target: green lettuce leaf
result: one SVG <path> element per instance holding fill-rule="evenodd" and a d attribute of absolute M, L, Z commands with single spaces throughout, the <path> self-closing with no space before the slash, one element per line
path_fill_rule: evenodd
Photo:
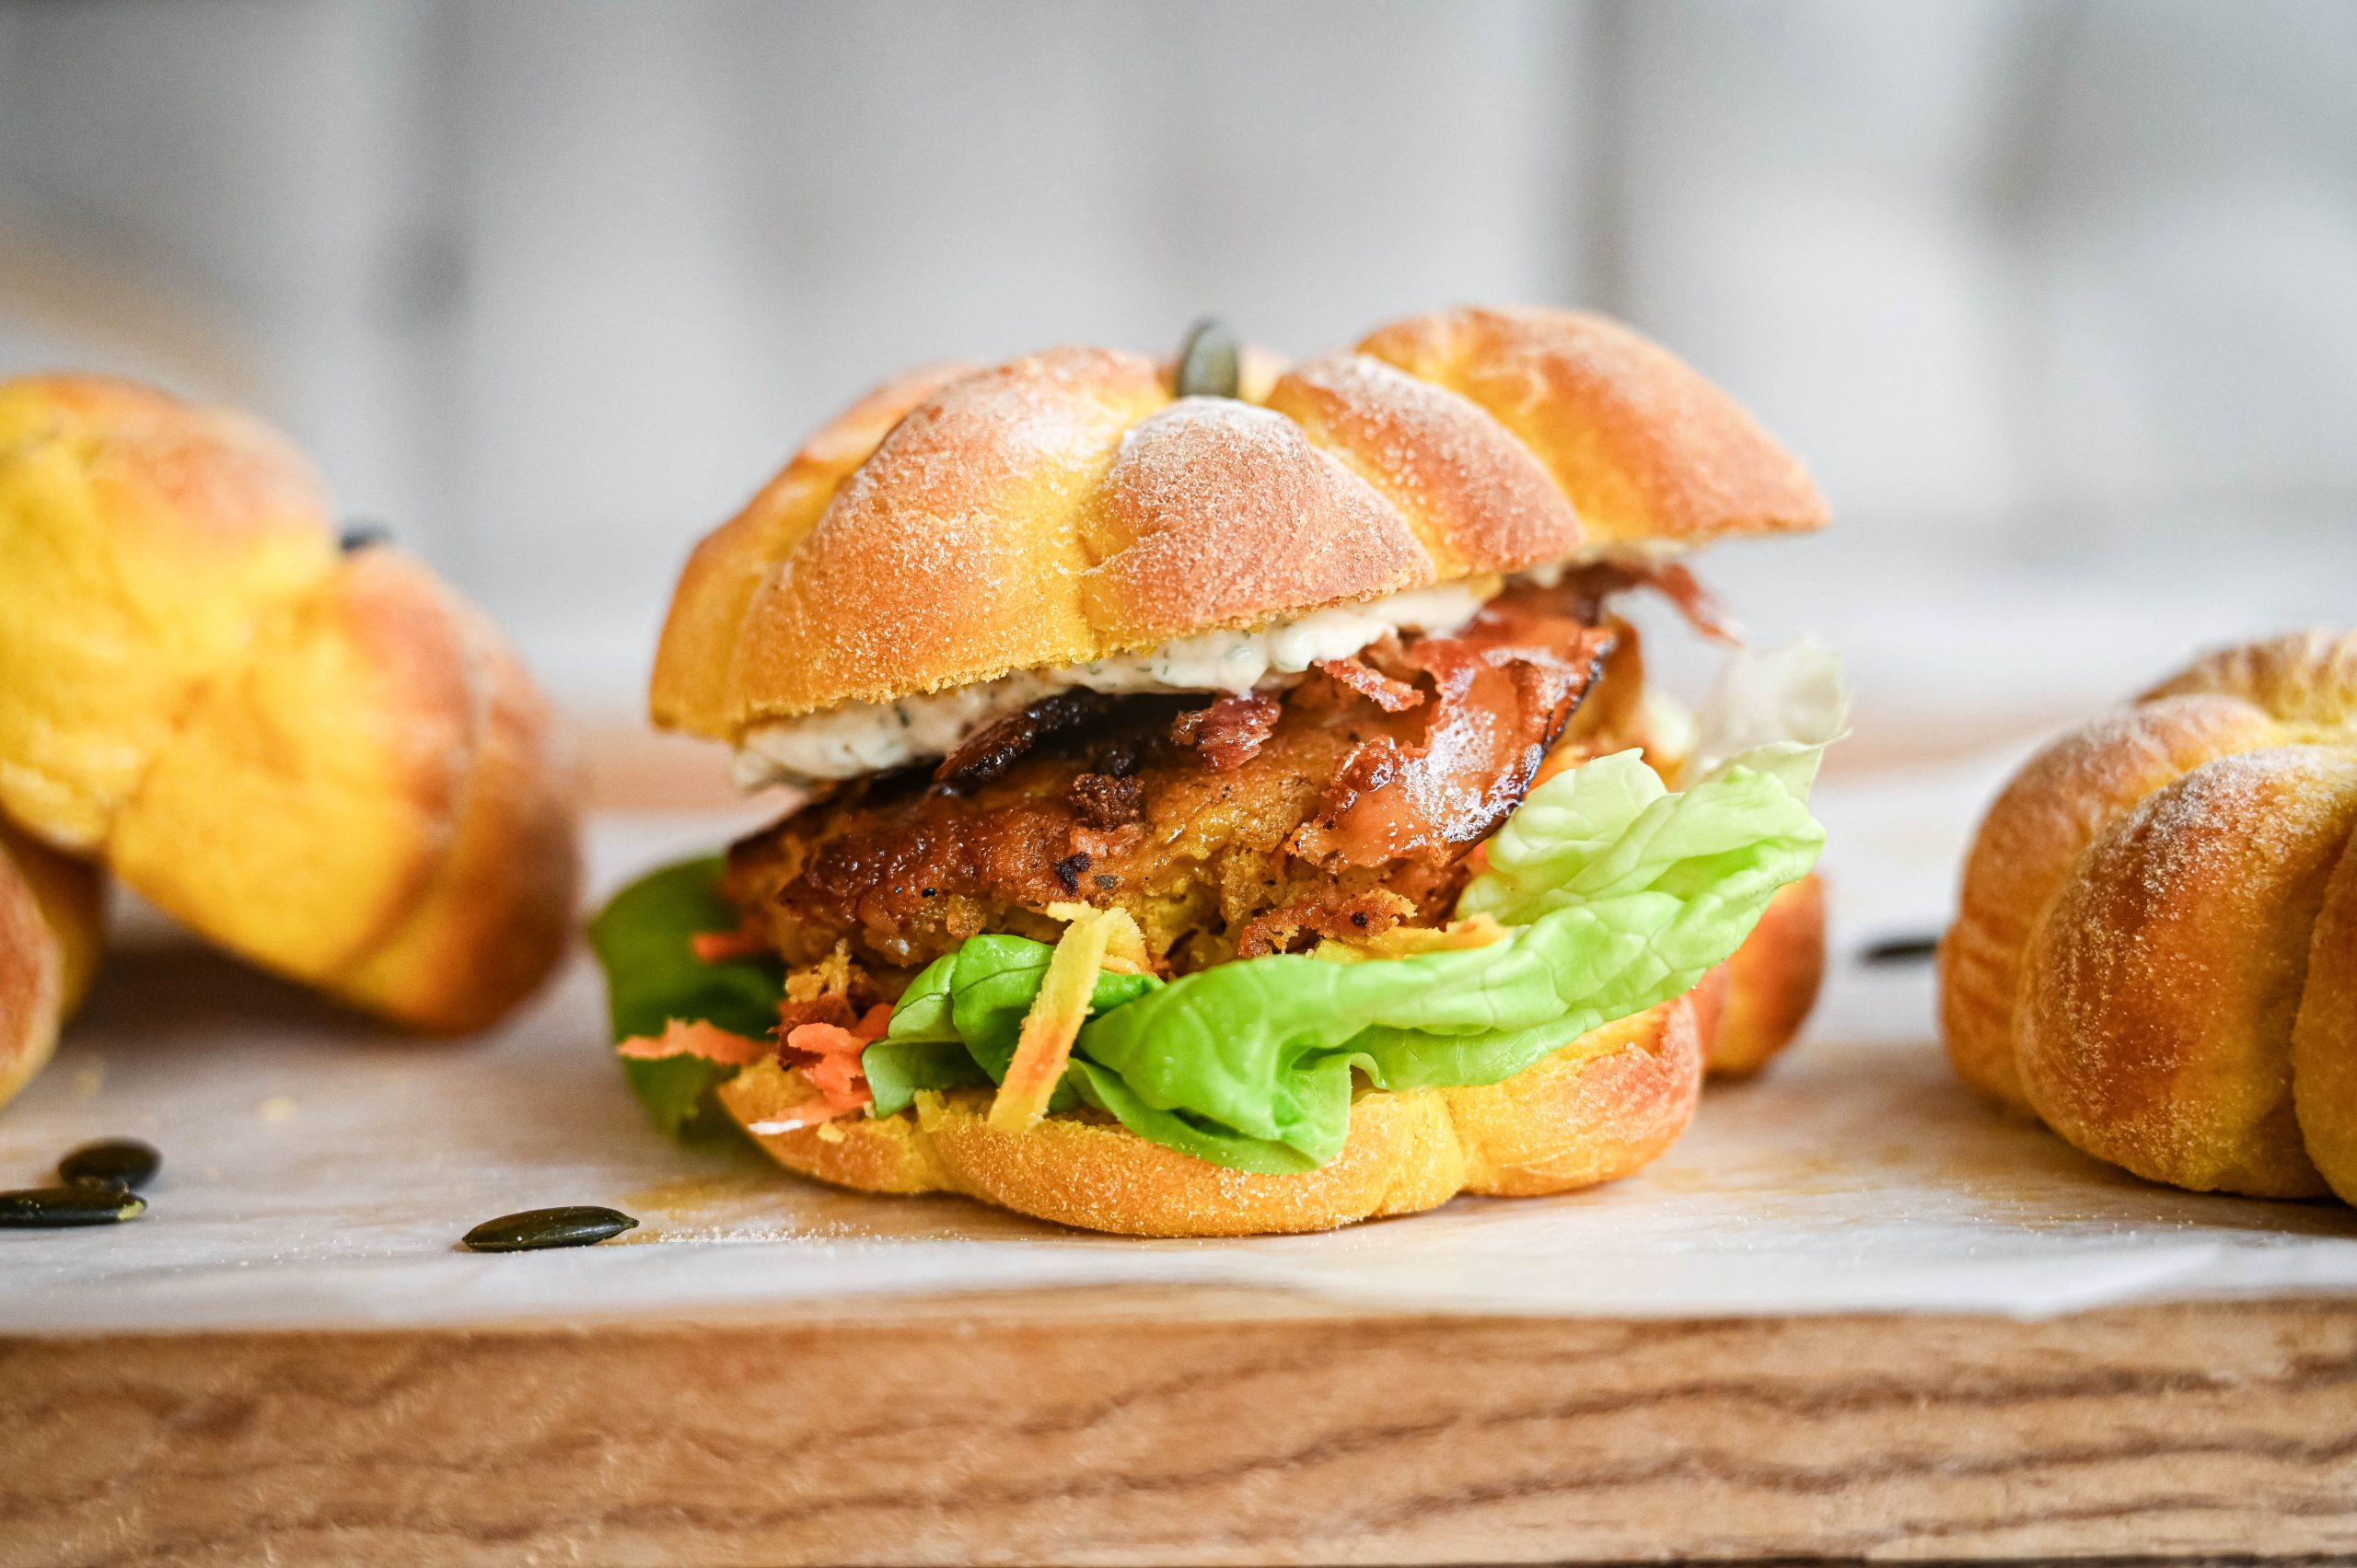
<path fill-rule="evenodd" d="M 716 855 L 669 865 L 641 877 L 620 891 L 588 926 L 588 940 L 607 976 L 610 1024 L 615 1040 L 660 1036 L 670 1020 L 706 1022 L 757 1040 L 776 1027 L 783 991 L 783 963 L 759 956 L 706 962 L 695 957 L 691 941 L 697 933 L 735 931 L 742 917 L 720 891 L 722 862 Z M 667 1132 L 702 1131 L 727 1124 L 709 1091 L 737 1070 L 691 1055 L 652 1059 L 622 1058 L 625 1074 L 633 1090 Z"/>
<path fill-rule="evenodd" d="M 712 1091 L 739 1070 L 690 1053 L 659 1058 L 621 1057 L 626 1082 L 662 1130 L 674 1135 L 715 1133 L 730 1124 Z"/>

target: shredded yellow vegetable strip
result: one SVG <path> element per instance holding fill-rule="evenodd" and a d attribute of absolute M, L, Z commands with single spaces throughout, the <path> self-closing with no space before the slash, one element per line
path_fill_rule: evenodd
<path fill-rule="evenodd" d="M 1138 973 L 1149 971 L 1150 965 L 1143 934 L 1132 917 L 1120 910 L 1105 911 L 1080 902 L 1062 901 L 1047 904 L 1046 912 L 1051 917 L 1070 923 L 1086 920 L 1108 920 L 1107 944 L 1101 968 L 1115 972 Z"/>
<path fill-rule="evenodd" d="M 1313 957 L 1329 962 L 1353 963 L 1374 959 L 1404 958 L 1430 952 L 1465 949 L 1486 946 L 1507 935 L 1505 927 L 1485 912 L 1467 919 L 1453 921 L 1442 928 L 1399 926 L 1375 936 L 1349 942 L 1330 938 L 1321 942 L 1312 952 Z"/>
<path fill-rule="evenodd" d="M 1025 1019 L 1014 1057 L 995 1096 L 987 1119 L 993 1130 L 1011 1133 L 1026 1132 L 1043 1117 L 1064 1071 L 1076 1036 L 1086 1019 L 1098 972 L 1111 966 L 1144 968 L 1146 954 L 1141 932 L 1126 912 L 1061 903 L 1050 906 L 1048 913 L 1070 922 L 1054 948 L 1041 986 Z"/>

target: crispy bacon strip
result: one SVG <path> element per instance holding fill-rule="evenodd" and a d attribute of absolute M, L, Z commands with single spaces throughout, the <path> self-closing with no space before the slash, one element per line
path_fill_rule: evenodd
<path fill-rule="evenodd" d="M 1523 798 L 1541 761 L 1590 684 L 1612 642 L 1611 633 L 1509 601 L 1493 601 L 1456 636 L 1419 638 L 1399 656 L 1431 679 L 1434 697 L 1421 743 L 1380 735 L 1358 745 L 1335 775 L 1322 813 L 1295 830 L 1294 851 L 1314 860 L 1370 866 L 1415 856 L 1443 864 L 1488 835 Z"/>
<path fill-rule="evenodd" d="M 1319 662 L 1316 668 L 1328 678 L 1367 699 L 1387 713 L 1400 713 L 1414 708 L 1424 701 L 1423 693 L 1408 681 L 1393 679 L 1370 667 L 1356 656 Z"/>
<path fill-rule="evenodd" d="M 1253 693 L 1224 697 L 1205 707 L 1182 714 L 1173 722 L 1171 736 L 1178 744 L 1195 748 L 1207 766 L 1216 772 L 1233 770 L 1251 759 L 1273 733 L 1283 708 L 1279 697 Z"/>

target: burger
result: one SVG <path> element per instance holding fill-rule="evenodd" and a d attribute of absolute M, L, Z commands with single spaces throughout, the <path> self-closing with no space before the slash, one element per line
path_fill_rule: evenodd
<path fill-rule="evenodd" d="M 911 372 L 854 403 L 689 559 L 669 608 L 651 684 L 656 724 L 728 743 L 740 784 L 783 792 L 777 821 L 715 856 L 658 869 L 623 889 L 593 923 L 621 1062 L 656 1120 L 675 1131 L 737 1127 L 791 1171 L 867 1192 L 956 1192 L 1067 1225 L 1147 1237 L 1305 1231 L 1434 1207 L 1458 1193 L 1550 1194 L 1627 1175 L 1666 1148 L 1692 1114 L 1708 1057 L 1754 1066 L 1792 1035 L 1813 997 L 1823 950 L 1808 786 L 1842 710 L 1837 662 L 1815 645 L 1734 654 L 1699 713 L 1649 690 L 1627 596 L 1665 594 L 1704 635 L 1734 643 L 1735 626 L 1682 563 L 1713 540 L 1818 528 L 1827 508 L 1803 468 L 1699 374 L 1630 329 L 1589 313 L 1471 308 L 1396 322 L 1344 352 L 1281 368 L 1208 323 L 1169 362 L 1095 347 Z"/>

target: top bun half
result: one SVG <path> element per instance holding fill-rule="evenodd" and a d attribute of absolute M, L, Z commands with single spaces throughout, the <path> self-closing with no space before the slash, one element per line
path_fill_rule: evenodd
<path fill-rule="evenodd" d="M 1246 400 L 1174 396 L 1166 369 L 1139 355 L 1089 347 L 1051 350 L 988 369 L 933 366 L 877 389 L 819 432 L 738 516 L 698 544 L 679 584 L 657 652 L 650 705 L 658 726 L 728 739 L 769 720 L 957 687 L 1019 670 L 1081 664 L 1210 629 L 1248 626 L 1408 589 L 1560 561 L 1679 553 L 1729 535 L 1812 530 L 1829 520 L 1825 502 L 1803 468 L 1724 393 L 1659 346 L 1604 317 L 1558 310 L 1468 308 L 1399 321 L 1341 353 L 1245 381 Z"/>

